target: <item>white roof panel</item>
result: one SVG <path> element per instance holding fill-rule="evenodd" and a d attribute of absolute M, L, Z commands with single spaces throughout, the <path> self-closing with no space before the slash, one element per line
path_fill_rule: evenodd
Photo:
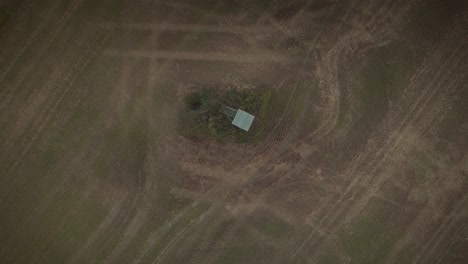
<path fill-rule="evenodd" d="M 236 114 L 232 122 L 232 124 L 246 131 L 248 131 L 250 128 L 254 119 L 254 116 L 244 111 L 239 109 Z"/>

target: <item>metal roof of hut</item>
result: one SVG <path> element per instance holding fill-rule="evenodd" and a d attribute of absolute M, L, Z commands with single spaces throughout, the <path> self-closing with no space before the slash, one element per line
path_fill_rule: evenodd
<path fill-rule="evenodd" d="M 254 119 L 254 116 L 240 109 L 238 109 L 236 114 L 232 122 L 232 124 L 246 131 L 249 131 Z"/>
<path fill-rule="evenodd" d="M 245 131 L 249 131 L 255 117 L 252 115 L 240 109 L 236 110 L 232 108 L 223 105 L 220 110 L 221 112 L 230 117 L 233 118 L 232 124 L 237 127 L 240 128 Z"/>

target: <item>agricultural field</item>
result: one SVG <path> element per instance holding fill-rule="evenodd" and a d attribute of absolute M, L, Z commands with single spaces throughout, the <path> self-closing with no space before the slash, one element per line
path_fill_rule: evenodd
<path fill-rule="evenodd" d="M 468 2 L 455 0 L 289 0 L 0 0 L 0 263 L 352 263 L 468 263 Z M 257 117 L 248 133 L 231 125 L 229 118 L 217 111 L 221 104 L 245 110 Z"/>

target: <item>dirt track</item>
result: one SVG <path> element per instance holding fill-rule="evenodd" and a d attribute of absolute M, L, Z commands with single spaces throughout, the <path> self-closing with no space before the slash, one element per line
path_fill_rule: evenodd
<path fill-rule="evenodd" d="M 226 13 L 192 1 L 47 1 L 38 2 L 24 0 L 0 30 L 0 117 L 1 140 L 0 151 L 0 208 L 3 213 L 0 219 L 0 255 L 6 263 L 57 261 L 61 262 L 228 263 L 461 263 L 467 260 L 468 132 L 468 117 L 466 113 L 468 70 L 468 5 L 449 1 L 446 5 L 421 1 L 296 1 L 289 5 L 279 1 L 258 14 Z M 197 87 L 224 87 L 241 87 L 265 86 L 282 94 L 280 114 L 263 141 L 255 146 L 178 136 L 178 116 L 184 96 Z M 165 38 L 159 36 L 169 32 L 187 33 L 186 37 Z M 218 35 L 229 34 L 224 44 Z M 412 55 L 399 55 L 405 49 Z"/>

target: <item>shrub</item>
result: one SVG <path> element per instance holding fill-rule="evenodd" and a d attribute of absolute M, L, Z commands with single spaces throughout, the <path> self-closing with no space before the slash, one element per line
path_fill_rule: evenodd
<path fill-rule="evenodd" d="M 266 114 L 270 99 L 271 91 L 266 89 L 250 89 L 240 90 L 232 89 L 224 93 L 210 89 L 205 89 L 200 91 L 190 94 L 185 98 L 185 108 L 181 114 L 181 118 L 180 133 L 185 136 L 192 137 L 201 137 L 210 138 L 218 140 L 226 140 L 241 143 L 257 143 L 263 139 L 265 130 L 263 120 Z M 241 109 L 250 113 L 256 116 L 251 129 L 247 132 L 235 127 L 231 123 L 233 120 L 220 112 L 222 104 L 237 109 Z"/>

